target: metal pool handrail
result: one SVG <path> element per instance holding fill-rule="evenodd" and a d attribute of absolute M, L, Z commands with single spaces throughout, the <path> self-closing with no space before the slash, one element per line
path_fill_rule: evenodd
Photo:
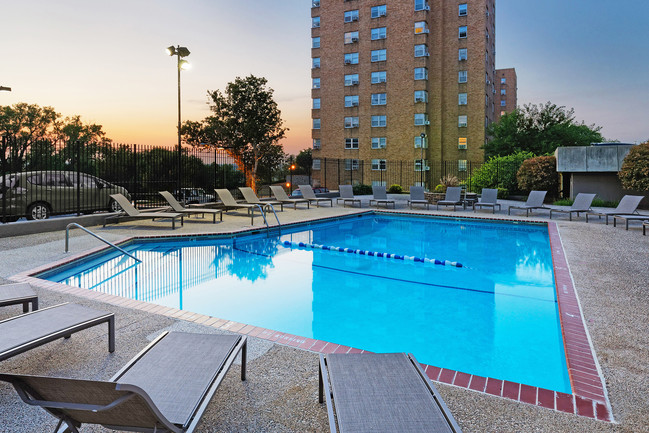
<path fill-rule="evenodd" d="M 281 224 L 279 220 L 273 205 L 269 203 L 265 203 L 263 207 L 266 208 L 266 207 L 270 207 L 272 211 L 275 216 L 278 226 L 279 231 L 281 234 Z M 255 205 L 259 208 L 261 214 L 267 229 L 267 234 L 269 231 L 269 225 L 265 215 L 265 213 L 262 207 L 260 204 Z"/>
<path fill-rule="evenodd" d="M 123 249 L 94 233 L 77 223 L 71 223 L 66 226 L 65 251 L 67 253 L 69 249 L 69 234 L 70 228 L 75 227 L 81 229 L 99 240 L 116 249 L 139 263 L 143 261 L 134 256 Z"/>

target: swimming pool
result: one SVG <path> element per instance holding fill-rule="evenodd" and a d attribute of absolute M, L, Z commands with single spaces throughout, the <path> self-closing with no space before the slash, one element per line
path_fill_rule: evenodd
<path fill-rule="evenodd" d="M 358 216 L 293 227 L 281 235 L 268 238 L 265 233 L 225 239 L 202 237 L 133 242 L 124 247 L 144 261 L 138 265 L 128 258 L 111 252 L 40 276 L 49 280 L 104 292 L 376 352 L 411 351 L 422 363 L 488 377 L 497 378 L 567 393 L 571 393 L 557 307 L 551 252 L 546 225 L 459 219 L 367 214 Z M 294 247 L 299 242 L 414 257 L 445 260 L 463 264 L 458 267 L 329 250 Z"/>

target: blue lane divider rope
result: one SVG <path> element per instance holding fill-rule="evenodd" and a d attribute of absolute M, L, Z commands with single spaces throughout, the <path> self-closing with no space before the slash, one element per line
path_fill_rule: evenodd
<path fill-rule="evenodd" d="M 300 242 L 292 242 L 287 240 L 282 243 L 286 247 L 319 249 L 323 250 L 362 255 L 373 257 L 409 261 L 439 265 L 451 266 L 460 268 L 464 266 L 461 263 L 444 260 L 433 259 L 411 256 L 392 254 L 390 253 L 376 252 L 364 250 L 323 245 Z"/>

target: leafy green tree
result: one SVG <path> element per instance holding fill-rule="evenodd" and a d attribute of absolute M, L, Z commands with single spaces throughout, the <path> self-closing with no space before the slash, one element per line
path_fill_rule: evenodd
<path fill-rule="evenodd" d="M 518 192 L 518 183 L 516 175 L 522 163 L 527 159 L 534 157 L 534 154 L 530 152 L 518 152 L 513 154 L 504 156 L 495 156 L 490 158 L 477 170 L 473 171 L 472 175 L 466 182 L 472 191 L 479 192 L 484 188 L 496 188 L 503 190 L 502 194 L 506 195 Z"/>
<path fill-rule="evenodd" d="M 548 102 L 540 105 L 528 104 L 502 116 L 499 122 L 491 124 L 488 129 L 489 142 L 484 145 L 485 157 L 500 156 L 508 155 L 522 151 L 532 152 L 536 155 L 550 154 L 559 146 L 585 146 L 595 142 L 600 142 L 604 139 L 600 133 L 601 127 L 576 122 L 574 115 L 574 109 L 569 109 Z"/>
<path fill-rule="evenodd" d="M 296 174 L 302 174 L 311 175 L 312 161 L 313 161 L 312 154 L 312 149 L 302 149 L 296 157 L 295 162 L 297 167 Z"/>
<path fill-rule="evenodd" d="M 547 191 L 549 198 L 554 198 L 558 197 L 559 185 L 559 176 L 556 170 L 556 158 L 552 155 L 540 156 L 524 160 L 516 175 L 519 188 L 523 191 L 528 192 L 535 190 Z"/>
<path fill-rule="evenodd" d="M 632 147 L 625 158 L 621 169 L 618 176 L 624 189 L 644 191 L 649 191 L 649 140 L 639 145 Z"/>

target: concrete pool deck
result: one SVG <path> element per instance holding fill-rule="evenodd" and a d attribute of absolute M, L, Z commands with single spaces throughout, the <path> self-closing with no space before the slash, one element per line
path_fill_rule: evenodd
<path fill-rule="evenodd" d="M 646 319 L 649 296 L 645 287 L 649 278 L 649 237 L 643 237 L 639 224 L 627 231 L 596 221 L 585 225 L 583 217 L 570 222 L 564 217 L 555 218 L 591 340 L 605 380 L 615 423 L 599 421 L 440 383 L 437 387 L 464 431 L 649 431 L 649 404 L 646 397 L 649 391 L 649 325 Z M 326 409 L 317 403 L 317 354 L 251 336 L 248 381 L 238 381 L 236 367 L 229 373 L 205 415 L 201 431 L 259 431 L 278 432 L 327 431 Z M 125 300 L 118 304 L 104 303 L 101 294 L 92 298 L 36 287 L 43 306 L 71 301 L 115 312 L 117 328 L 117 351 L 111 355 L 106 351 L 104 329 L 92 329 L 75 334 L 70 340 L 54 342 L 3 362 L 0 371 L 96 379 L 107 379 L 153 338 L 166 329 L 190 329 L 199 332 L 226 332 L 224 328 L 248 334 L 252 330 L 185 312 L 168 312 L 162 307 Z M 70 257 L 63 252 L 64 232 L 42 234 L 0 239 L 0 278 L 4 279 Z M 125 222 L 115 226 L 91 228 L 113 242 L 132 236 L 227 232 L 249 226 L 249 218 L 225 215 L 223 223 L 212 224 L 210 219 L 196 219 L 173 231 L 167 222 Z M 0 431 L 32 432 L 43 431 L 43 425 L 54 426 L 53 418 L 42 410 L 25 406 L 7 384 L 1 383 L 0 388 Z M 308 210 L 287 209 L 278 215 L 283 223 L 356 212 L 358 209 L 325 206 Z M 529 218 L 508 217 L 505 209 L 494 216 L 488 211 L 478 212 L 426 211 L 416 210 L 417 213 L 525 220 L 546 220 L 548 211 L 539 211 Z M 71 254 L 85 253 L 98 247 L 100 242 L 79 231 L 74 231 L 71 237 Z M 0 308 L 0 320 L 18 314 L 20 307 Z M 405 197 L 397 203 L 397 210 L 407 211 Z M 81 431 L 107 431 L 100 428 L 86 427 Z M 258 217 L 255 227 L 262 228 Z"/>

